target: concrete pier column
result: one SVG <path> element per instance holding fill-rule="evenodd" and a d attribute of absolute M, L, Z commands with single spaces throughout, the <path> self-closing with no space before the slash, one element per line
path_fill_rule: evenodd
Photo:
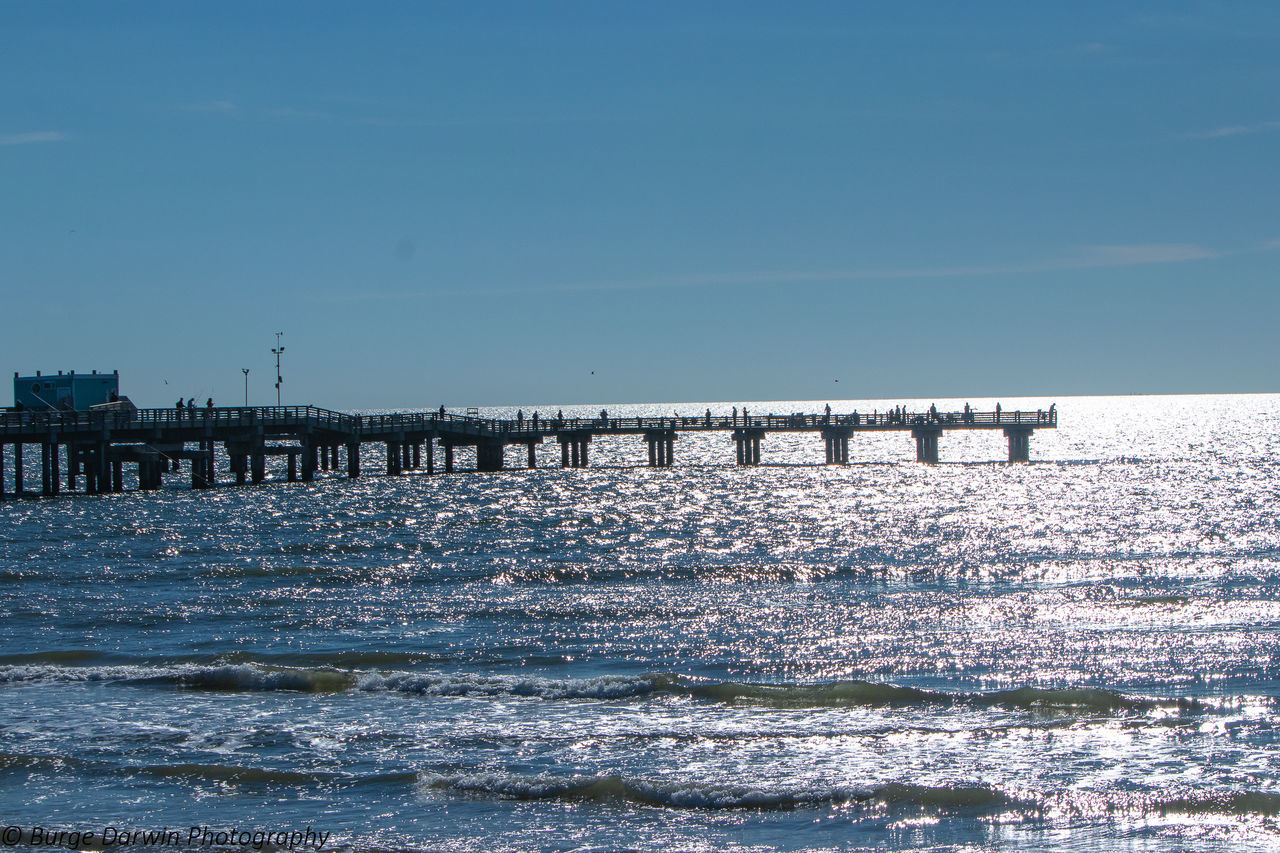
<path fill-rule="evenodd" d="M 851 427 L 836 427 L 824 428 L 822 432 L 825 448 L 825 464 L 848 464 L 848 446 Z"/>
<path fill-rule="evenodd" d="M 588 467 L 588 449 L 590 441 L 589 437 L 580 439 L 580 451 L 579 458 L 580 462 L 579 467 L 585 468 Z"/>
<path fill-rule="evenodd" d="M 115 493 L 123 492 L 123 460 L 117 458 L 111 461 L 111 491 Z"/>
<path fill-rule="evenodd" d="M 41 443 L 41 473 L 42 495 L 49 496 L 55 494 L 55 483 L 52 479 L 53 473 L 53 445 L 46 441 Z"/>
<path fill-rule="evenodd" d="M 493 440 L 479 442 L 476 447 L 477 457 L 477 470 L 485 472 L 492 472 L 502 470 L 504 466 L 504 443 L 500 440 Z"/>
<path fill-rule="evenodd" d="M 435 474 L 433 442 L 429 438 L 425 443 L 425 447 L 426 465 L 428 474 Z"/>
<path fill-rule="evenodd" d="M 66 486 L 68 491 L 75 491 L 77 484 L 77 478 L 80 467 L 80 445 L 72 444 L 65 445 L 67 461 L 66 470 Z"/>
<path fill-rule="evenodd" d="M 400 474 L 401 458 L 401 452 L 399 444 L 393 441 L 387 441 L 385 454 L 386 468 L 386 475 L 391 476 Z"/>
<path fill-rule="evenodd" d="M 250 454 L 251 467 L 250 478 L 253 484 L 261 483 L 265 478 L 265 454 L 260 447 Z"/>
<path fill-rule="evenodd" d="M 287 482 L 294 482 L 298 479 L 297 460 L 298 453 L 293 452 L 289 452 L 287 458 Z"/>
<path fill-rule="evenodd" d="M 672 464 L 674 447 L 675 431 L 668 429 L 664 430 L 647 430 L 644 435 L 648 447 L 649 463 L 650 467 L 667 467 Z"/>
<path fill-rule="evenodd" d="M 929 464 L 938 464 L 938 439 L 942 430 L 935 428 L 913 428 L 912 435 L 916 440 L 917 462 Z"/>
<path fill-rule="evenodd" d="M 1034 430 L 1026 427 L 1005 427 L 1004 433 L 1008 441 L 1008 459 L 1009 463 L 1022 462 L 1029 462 L 1029 441 Z"/>
<path fill-rule="evenodd" d="M 246 481 L 248 462 L 247 454 L 240 451 L 228 448 L 229 464 L 229 469 L 235 476 L 236 485 L 244 485 Z"/>
<path fill-rule="evenodd" d="M 570 467 L 570 460 L 569 441 L 566 439 L 560 439 L 561 451 L 561 467 L 566 468 Z"/>
<path fill-rule="evenodd" d="M 317 453 L 319 448 L 308 438 L 304 438 L 302 445 L 301 460 L 301 478 L 303 482 L 310 482 L 314 480 L 315 473 L 318 467 Z"/>
<path fill-rule="evenodd" d="M 415 441 L 412 446 L 412 456 L 411 465 L 412 469 L 417 470 L 421 468 L 422 442 L 418 441 Z"/>
<path fill-rule="evenodd" d="M 199 458 L 190 460 L 191 484 L 191 489 L 200 489 L 209 488 L 209 484 L 206 477 L 207 471 L 207 459 L 203 456 Z"/>
<path fill-rule="evenodd" d="M 6 491 L 4 473 L 4 444 L 0 441 L 0 501 L 4 500 L 6 496 Z"/>
<path fill-rule="evenodd" d="M 413 455 L 412 453 L 413 447 L 411 442 L 404 442 L 401 446 L 401 471 L 413 469 Z"/>
<path fill-rule="evenodd" d="M 736 443 L 737 459 L 737 465 L 748 466 L 760 464 L 761 455 L 760 446 L 765 431 L 761 428 L 735 429 L 731 436 Z"/>
<path fill-rule="evenodd" d="M 161 472 L 161 459 L 143 459 L 138 462 L 138 470 L 139 490 L 152 490 L 159 489 L 162 483 Z"/>
<path fill-rule="evenodd" d="M 24 473 L 23 444 L 20 442 L 13 444 L 14 466 L 14 493 L 16 497 L 22 497 L 24 490 Z"/>
<path fill-rule="evenodd" d="M 347 471 L 349 479 L 357 479 L 360 475 L 360 444 L 356 442 L 347 443 Z"/>
<path fill-rule="evenodd" d="M 94 451 L 91 447 L 86 446 L 79 449 L 79 459 L 83 466 L 84 484 L 84 492 L 88 495 L 98 494 L 99 468 Z M 2 482 L 2 476 L 0 476 L 0 482 Z"/>
<path fill-rule="evenodd" d="M 536 444 L 530 441 L 527 445 L 527 465 L 528 469 L 536 469 Z"/>
<path fill-rule="evenodd" d="M 580 442 L 576 440 L 571 440 L 570 444 L 571 446 L 570 451 L 571 467 L 576 468 L 581 467 L 579 454 Z"/>
<path fill-rule="evenodd" d="M 49 447 L 50 483 L 53 495 L 57 495 L 60 491 L 60 482 L 61 478 L 60 463 L 59 444 L 55 441 L 51 441 Z"/>

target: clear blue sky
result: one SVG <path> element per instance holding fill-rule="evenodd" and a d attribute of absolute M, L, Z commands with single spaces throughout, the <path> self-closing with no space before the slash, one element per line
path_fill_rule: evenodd
<path fill-rule="evenodd" d="M 120 369 L 123 390 L 142 404 L 167 405 L 179 394 L 239 403 L 248 366 L 252 402 L 274 402 L 274 332 L 284 331 L 284 401 L 342 408 L 574 402 L 1277 391 L 1280 234 L 1280 2 L 865 3 L 837 2 L 77 3 L 9 0 L 0 7 L 0 268 L 5 301 L 1 360 L 11 371 Z"/>

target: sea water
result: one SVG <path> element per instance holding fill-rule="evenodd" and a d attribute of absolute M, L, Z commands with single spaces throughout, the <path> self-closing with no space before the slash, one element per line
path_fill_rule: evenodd
<path fill-rule="evenodd" d="M 848 466 L 825 466 L 818 435 L 769 433 L 759 467 L 737 468 L 727 434 L 680 435 L 673 468 L 651 469 L 640 437 L 596 438 L 587 469 L 561 469 L 555 442 L 540 447 L 536 472 L 512 448 L 504 472 L 382 476 L 369 448 L 363 477 L 191 491 L 178 474 L 161 491 L 4 502 L 0 513 L 0 842 L 22 848 L 62 832 L 56 847 L 167 849 L 526 850 L 1280 850 L 1280 523 L 1280 396 L 999 400 L 1005 410 L 1057 407 L 1061 427 L 1032 436 L 1032 464 L 1009 465 L 1000 431 L 946 432 L 939 465 L 917 465 L 909 433 L 854 436 Z M 753 414 L 927 406 L 991 408 L 997 400 L 746 402 Z M 607 407 L 613 416 L 725 413 L 737 402 Z M 593 416 L 600 405 L 561 409 Z"/>

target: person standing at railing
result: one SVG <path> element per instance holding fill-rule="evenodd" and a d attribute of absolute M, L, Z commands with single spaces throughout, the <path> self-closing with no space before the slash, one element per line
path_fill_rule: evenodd
<path fill-rule="evenodd" d="M 999 402 L 995 407 L 995 422 L 1000 424 L 1001 420 L 1002 408 Z"/>

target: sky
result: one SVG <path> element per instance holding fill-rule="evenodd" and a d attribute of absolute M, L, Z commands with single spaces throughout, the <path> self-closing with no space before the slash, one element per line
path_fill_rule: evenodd
<path fill-rule="evenodd" d="M 0 355 L 11 372 L 120 370 L 122 391 L 141 405 L 168 406 L 179 394 L 226 405 L 251 404 L 275 403 L 275 333 L 282 332 L 282 402 L 344 409 L 559 403 L 1277 392 L 1280 301 L 1280 4 L 1272 2 L 616 2 L 77 2 L 9 0 L 0 6 Z"/>

